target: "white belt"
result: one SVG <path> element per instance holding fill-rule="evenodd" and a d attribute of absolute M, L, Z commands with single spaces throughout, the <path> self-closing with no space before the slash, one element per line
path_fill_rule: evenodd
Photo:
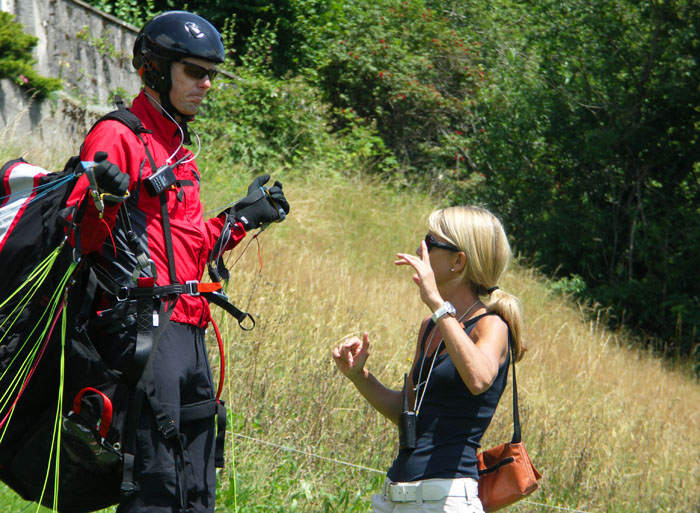
<path fill-rule="evenodd" d="M 419 504 L 425 501 L 434 501 L 441 500 L 448 496 L 460 496 L 469 499 L 475 499 L 478 495 L 478 481 L 472 478 L 456 478 L 454 479 L 430 479 L 421 481 L 396 483 L 386 480 L 383 487 L 383 494 L 385 498 L 393 502 L 415 502 Z"/>

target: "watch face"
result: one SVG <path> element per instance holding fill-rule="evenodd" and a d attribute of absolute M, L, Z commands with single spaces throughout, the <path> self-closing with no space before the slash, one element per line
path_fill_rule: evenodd
<path fill-rule="evenodd" d="M 447 302 L 446 303 L 446 307 L 447 313 L 454 316 L 456 314 L 456 310 L 455 308 L 451 303 Z"/>

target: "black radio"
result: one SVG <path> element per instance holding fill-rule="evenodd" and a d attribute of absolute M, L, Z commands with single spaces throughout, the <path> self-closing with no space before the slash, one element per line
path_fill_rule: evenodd
<path fill-rule="evenodd" d="M 403 410 L 400 416 L 399 427 L 399 449 L 416 449 L 417 427 L 417 416 L 415 412 L 409 410 L 408 401 L 407 378 L 407 374 L 404 375 L 403 400 Z"/>
<path fill-rule="evenodd" d="M 177 180 L 174 171 L 174 166 L 170 165 L 165 165 L 160 167 L 157 171 L 143 180 L 143 182 L 148 193 L 152 196 L 159 196 L 162 192 L 166 190 L 176 183 Z"/>

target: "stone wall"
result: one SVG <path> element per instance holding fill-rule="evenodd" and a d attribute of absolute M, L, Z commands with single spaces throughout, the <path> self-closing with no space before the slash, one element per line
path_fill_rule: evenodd
<path fill-rule="evenodd" d="M 35 137 L 50 145 L 65 142 L 73 145 L 81 141 L 92 122 L 105 112 L 111 110 L 110 97 L 116 92 L 129 100 L 139 92 L 140 80 L 131 64 L 132 47 L 139 29 L 97 10 L 80 0 L 0 0 L 0 9 L 14 14 L 17 21 L 23 24 L 24 30 L 39 39 L 36 49 L 37 71 L 44 76 L 59 77 L 64 80 L 64 87 L 53 100 L 33 101 L 10 80 L 0 80 L 0 137 Z"/>

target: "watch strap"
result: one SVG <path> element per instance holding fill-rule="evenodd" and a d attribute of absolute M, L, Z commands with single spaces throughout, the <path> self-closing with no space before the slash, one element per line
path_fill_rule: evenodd
<path fill-rule="evenodd" d="M 453 315 L 455 314 L 455 309 L 453 305 L 449 301 L 445 301 L 445 303 L 432 314 L 432 318 L 433 322 L 437 323 L 441 318 L 448 314 Z"/>

